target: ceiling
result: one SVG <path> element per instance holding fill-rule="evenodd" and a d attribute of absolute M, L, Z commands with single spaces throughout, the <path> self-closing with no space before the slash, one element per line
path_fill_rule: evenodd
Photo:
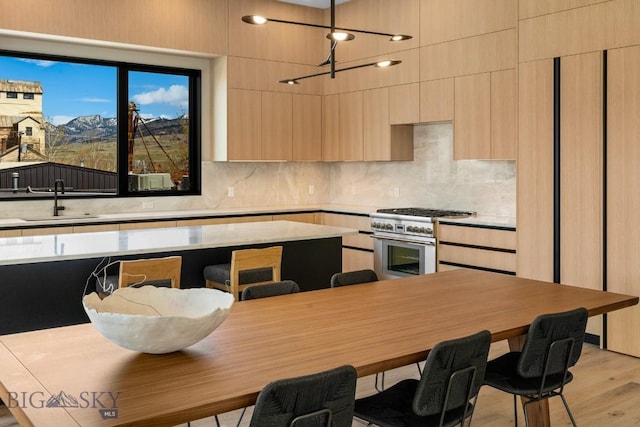
<path fill-rule="evenodd" d="M 325 9 L 330 7 L 330 0 L 278 0 L 280 1 L 299 5 Z M 350 0 L 335 0 L 336 5 L 346 2 Z"/>

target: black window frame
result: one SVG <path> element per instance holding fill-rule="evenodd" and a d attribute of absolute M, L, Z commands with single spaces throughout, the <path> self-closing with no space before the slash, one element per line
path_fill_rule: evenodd
<path fill-rule="evenodd" d="M 30 126 L 26 127 L 25 128 L 25 136 L 33 136 L 33 128 Z"/>
<path fill-rule="evenodd" d="M 18 92 L 12 91 L 7 91 L 6 94 L 6 98 L 9 99 L 18 99 Z"/>
<path fill-rule="evenodd" d="M 28 100 L 34 100 L 35 98 L 35 94 L 31 92 L 27 92 L 23 93 L 23 99 Z"/>
<path fill-rule="evenodd" d="M 118 124 L 116 154 L 116 165 L 117 187 L 115 193 L 85 195 L 69 193 L 66 197 L 75 198 L 114 198 L 193 196 L 202 194 L 202 179 L 201 172 L 202 150 L 201 134 L 202 110 L 202 71 L 198 69 L 183 68 L 170 66 L 138 63 L 123 61 L 83 58 L 63 55 L 33 53 L 22 51 L 13 51 L 0 49 L 0 55 L 21 58 L 114 67 L 117 73 L 116 84 L 116 111 Z M 189 135 L 188 143 L 189 147 L 189 189 L 129 191 L 128 168 L 128 153 L 127 146 L 128 134 L 127 121 L 129 96 L 128 79 L 129 72 L 143 72 L 181 75 L 189 77 L 189 123 L 188 127 Z M 0 201 L 27 199 L 31 201 L 32 197 L 13 197 L 9 198 L 0 198 Z"/>

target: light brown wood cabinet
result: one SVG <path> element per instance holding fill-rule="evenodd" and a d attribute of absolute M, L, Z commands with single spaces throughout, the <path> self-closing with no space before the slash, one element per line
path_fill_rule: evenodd
<path fill-rule="evenodd" d="M 300 160 L 315 161 L 321 159 L 321 141 L 322 129 L 321 96 L 241 89 L 228 89 L 228 98 L 227 161 L 278 161 Z"/>
<path fill-rule="evenodd" d="M 640 97 L 640 45 L 628 48 L 614 49 L 608 52 L 607 99 L 607 169 L 606 241 L 607 247 L 606 282 L 608 291 L 634 295 L 640 295 L 640 262 L 640 227 L 638 227 L 638 212 L 640 212 L 640 195 L 637 190 L 637 184 L 640 180 L 640 151 L 637 146 L 640 139 L 640 105 L 637 101 Z M 638 357 L 640 357 L 640 306 L 634 306 L 607 315 L 607 344 L 609 349 Z"/>
<path fill-rule="evenodd" d="M 454 84 L 454 156 L 455 160 L 472 159 L 515 159 L 516 155 L 517 129 L 517 79 L 515 68 L 507 70 L 456 77 Z"/>
<path fill-rule="evenodd" d="M 368 161 L 413 160 L 413 125 L 390 125 L 390 88 L 381 88 L 364 91 L 363 96 L 363 160 Z"/>
<path fill-rule="evenodd" d="M 456 268 L 467 268 L 494 271 L 509 274 L 515 274 L 516 266 L 516 230 L 509 228 L 484 226 L 468 224 L 449 224 L 438 223 L 437 228 L 438 247 L 437 245 L 438 271 L 444 271 Z"/>
<path fill-rule="evenodd" d="M 342 240 L 343 250 L 343 271 L 350 271 L 364 269 L 373 269 L 373 240 L 371 236 L 370 219 L 368 215 L 356 215 L 324 212 L 320 214 L 322 224 L 327 225 L 340 227 L 351 228 L 359 231 L 358 234 L 343 236 Z"/>

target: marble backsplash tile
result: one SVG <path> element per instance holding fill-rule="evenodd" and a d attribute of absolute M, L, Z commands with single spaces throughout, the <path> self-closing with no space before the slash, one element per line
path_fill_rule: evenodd
<path fill-rule="evenodd" d="M 367 205 L 391 207 L 403 207 L 412 206 L 475 211 L 482 215 L 516 217 L 516 172 L 515 161 L 499 161 L 487 160 L 453 161 L 453 127 L 451 123 L 438 123 L 414 126 L 414 162 L 366 162 L 336 163 L 331 165 L 331 186 L 330 202 L 335 203 L 355 203 Z"/>
<path fill-rule="evenodd" d="M 515 217 L 516 161 L 452 161 L 452 140 L 453 132 L 451 122 L 414 126 L 414 162 L 283 162 L 253 163 L 231 162 L 205 162 L 202 166 L 203 188 L 202 196 L 155 198 L 123 198 L 82 200 L 64 200 L 64 215 L 158 211 L 209 209 L 227 209 L 253 207 L 302 205 L 330 203 L 396 207 L 411 206 L 472 210 L 484 215 Z M 0 207 L 0 218 L 10 218 L 49 215 L 53 205 L 53 200 L 39 201 L 1 202 Z M 232 186 L 233 197 L 229 197 Z"/>

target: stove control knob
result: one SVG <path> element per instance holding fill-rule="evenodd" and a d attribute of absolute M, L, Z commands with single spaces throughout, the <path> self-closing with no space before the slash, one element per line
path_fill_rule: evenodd
<path fill-rule="evenodd" d="M 425 234 L 423 233 L 425 233 L 425 229 L 426 228 L 422 227 L 418 229 L 417 232 Z"/>
<path fill-rule="evenodd" d="M 375 229 L 375 228 L 379 228 L 379 224 L 375 222 L 374 221 L 371 225 L 371 227 Z"/>
<path fill-rule="evenodd" d="M 406 230 L 409 232 L 414 232 L 417 230 L 412 226 L 408 226 Z"/>
<path fill-rule="evenodd" d="M 394 229 L 393 228 L 392 224 L 385 224 L 385 229 L 390 230 Z"/>

